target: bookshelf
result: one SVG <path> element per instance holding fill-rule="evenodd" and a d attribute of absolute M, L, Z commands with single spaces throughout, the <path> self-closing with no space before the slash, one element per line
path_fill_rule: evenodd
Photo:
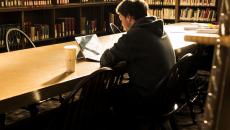
<path fill-rule="evenodd" d="M 116 15 L 115 8 L 118 3 L 116 0 L 105 0 L 101 1 L 97 0 L 1 0 L 0 3 L 0 51 L 2 52 L 6 51 L 5 48 L 5 34 L 8 29 L 12 27 L 16 27 L 21 29 L 35 42 L 36 46 L 40 46 L 68 41 L 73 40 L 75 36 L 84 35 L 95 33 L 99 35 L 103 35 L 111 33 L 109 26 L 109 22 L 113 21 L 119 21 L 114 19 Z"/>
<path fill-rule="evenodd" d="M 103 35 L 111 33 L 109 26 L 110 21 L 111 22 L 119 26 L 122 31 L 122 27 L 119 20 L 119 19 L 115 12 L 116 5 L 117 5 L 119 0 L 0 0 L 0 52 L 4 51 L 4 35 L 7 29 L 11 27 L 16 27 L 22 29 L 35 42 L 36 46 L 40 46 L 50 44 L 58 43 L 67 41 L 74 40 L 74 36 L 83 35 L 94 33 L 99 35 Z M 163 18 L 166 24 L 185 21 L 188 22 L 214 22 L 218 21 L 218 17 L 220 6 L 221 1 L 215 0 L 146 0 L 150 7 L 149 14 L 151 15 L 155 15 L 159 18 Z M 193 13 L 198 12 L 200 13 Z"/>
<path fill-rule="evenodd" d="M 177 12 L 178 0 L 147 0 L 147 2 L 149 5 L 150 11 L 149 9 L 149 14 L 152 15 L 156 16 L 157 18 L 164 19 L 165 23 L 173 23 L 177 22 Z"/>
<path fill-rule="evenodd" d="M 180 0 L 180 21 L 197 22 L 216 22 L 217 20 L 217 1 L 215 0 Z"/>
<path fill-rule="evenodd" d="M 157 16 L 159 18 L 164 19 L 165 23 L 185 22 L 214 22 L 218 21 L 219 13 L 220 6 L 221 0 L 217 1 L 219 0 L 145 0 L 148 2 L 150 9 L 149 14 Z"/>

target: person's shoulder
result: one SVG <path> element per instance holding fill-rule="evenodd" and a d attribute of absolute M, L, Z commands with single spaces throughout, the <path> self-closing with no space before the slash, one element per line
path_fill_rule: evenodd
<path fill-rule="evenodd" d="M 138 34 L 138 30 L 137 32 L 134 28 L 134 30 L 130 30 L 122 35 L 120 38 L 122 40 L 127 40 L 135 38 Z M 139 33 L 140 33 L 140 32 L 139 31 Z"/>
<path fill-rule="evenodd" d="M 137 38 L 143 35 L 147 35 L 145 34 L 149 32 L 146 32 L 146 30 L 142 28 L 136 27 L 131 29 L 127 32 L 127 33 L 126 37 Z"/>

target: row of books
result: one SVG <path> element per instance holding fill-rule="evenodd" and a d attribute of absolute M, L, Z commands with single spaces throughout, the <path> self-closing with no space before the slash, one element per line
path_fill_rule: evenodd
<path fill-rule="evenodd" d="M 51 3 L 52 5 L 51 0 L 24 0 L 24 5 L 27 6 L 36 6 L 47 5 L 51 5 Z"/>
<path fill-rule="evenodd" d="M 44 5 L 59 4 L 67 4 L 71 2 L 68 0 L 53 0 L 53 2 L 52 4 L 52 0 L 0 0 L 0 7 L 6 7 L 23 6 L 40 6 Z M 216 0 L 180 0 L 180 5 L 189 5 L 194 6 L 198 5 L 207 6 L 215 6 L 216 4 Z M 175 5 L 175 1 L 177 0 L 146 0 L 146 2 L 150 5 Z M 80 0 L 80 2 L 84 3 L 91 2 L 115 2 L 119 0 Z"/>
<path fill-rule="evenodd" d="M 176 0 L 163 0 L 163 5 L 175 5 L 176 1 L 175 3 Z"/>
<path fill-rule="evenodd" d="M 80 20 L 80 34 L 84 35 L 87 34 L 95 33 L 97 30 L 97 20 L 95 19 L 90 19 L 86 17 L 81 17 Z"/>
<path fill-rule="evenodd" d="M 175 9 L 169 8 L 165 8 L 161 9 L 150 9 L 149 11 L 149 15 L 156 16 L 157 18 L 164 19 L 175 19 Z"/>
<path fill-rule="evenodd" d="M 216 4 L 216 0 L 180 0 L 180 5 L 191 6 L 215 6 Z"/>
<path fill-rule="evenodd" d="M 92 18 L 90 19 L 86 17 L 81 17 L 80 20 L 80 34 L 83 35 L 95 33 L 98 31 L 98 24 L 96 19 L 92 19 Z M 123 28 L 120 21 L 118 14 L 113 13 L 109 13 L 108 20 L 103 21 L 102 30 L 105 32 L 111 32 L 110 28 L 109 30 L 108 27 L 109 29 L 109 24 L 112 23 L 116 25 L 122 32 Z"/>
<path fill-rule="evenodd" d="M 75 34 L 75 18 L 73 17 L 59 17 L 61 18 L 56 18 L 55 31 L 54 29 L 55 34 L 55 38 L 70 36 L 76 35 Z"/>
<path fill-rule="evenodd" d="M 55 4 L 66 4 L 70 3 L 69 0 L 55 0 L 54 3 Z"/>
<path fill-rule="evenodd" d="M 120 0 L 102 0 L 105 2 L 118 2 L 122 0 Z"/>
<path fill-rule="evenodd" d="M 49 31 L 50 33 L 49 29 L 50 31 L 50 26 L 46 24 L 33 24 L 30 22 L 26 22 L 24 23 L 25 27 L 25 33 L 29 36 L 32 41 L 43 40 L 50 38 Z"/>
<path fill-rule="evenodd" d="M 71 2 L 68 0 L 0 0 L 0 7 L 13 7 L 28 6 L 39 6 L 50 5 L 63 4 L 67 4 Z M 118 0 L 80 0 L 80 2 L 84 3 L 89 2 L 115 2 Z M 76 2 L 77 4 L 77 1 Z"/>
<path fill-rule="evenodd" d="M 81 3 L 86 3 L 99 2 L 117 2 L 119 0 L 80 0 Z"/>
<path fill-rule="evenodd" d="M 0 48 L 3 47 L 5 47 L 5 39 L 7 30 L 11 28 L 19 28 L 20 30 L 20 25 L 18 24 L 1 24 L 0 27 Z"/>
<path fill-rule="evenodd" d="M 217 14 L 215 10 L 211 9 L 197 9 L 187 8 L 185 9 L 181 9 L 180 16 L 180 20 L 187 21 L 197 21 L 212 22 L 216 21 L 216 16 Z"/>
<path fill-rule="evenodd" d="M 150 5 L 175 5 L 176 0 L 146 0 L 146 2 Z"/>
<path fill-rule="evenodd" d="M 51 0 L 0 0 L 0 7 L 10 7 L 25 6 L 39 6 L 46 5 L 50 5 L 52 4 Z"/>

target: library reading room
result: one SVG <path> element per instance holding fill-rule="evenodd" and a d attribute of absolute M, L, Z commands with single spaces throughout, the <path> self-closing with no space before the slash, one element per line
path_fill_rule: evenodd
<path fill-rule="evenodd" d="M 0 0 L 0 130 L 230 130 L 230 79 L 230 48 L 230 0 L 225 0 Z"/>

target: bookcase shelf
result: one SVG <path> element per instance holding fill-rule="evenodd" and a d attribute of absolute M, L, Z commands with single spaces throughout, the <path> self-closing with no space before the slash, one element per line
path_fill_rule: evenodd
<path fill-rule="evenodd" d="M 216 6 L 212 6 L 202 5 L 180 5 L 181 8 L 191 7 L 198 8 L 218 8 Z"/>
<path fill-rule="evenodd" d="M 218 11 L 221 1 L 222 0 L 180 0 L 179 3 L 179 8 L 177 9 L 181 10 L 177 13 L 179 13 L 178 17 L 179 15 L 178 21 L 181 22 L 185 21 L 188 22 L 216 22 L 218 21 L 219 13 L 219 9 Z"/>
<path fill-rule="evenodd" d="M 170 7 L 174 7 L 176 6 L 172 4 L 168 5 L 154 5 L 152 4 L 148 6 L 151 8 L 164 8 L 167 7 L 165 8 Z"/>
<path fill-rule="evenodd" d="M 21 0 L 16 0 L 22 2 L 14 5 L 9 5 L 8 0 L 2 0 L 4 4 L 0 3 L 0 44 L 1 52 L 5 45 L 5 34 L 8 29 L 14 27 L 19 28 L 26 32 L 27 35 L 35 42 L 36 46 L 40 46 L 49 44 L 53 44 L 68 41 L 74 40 L 75 36 L 91 34 L 96 33 L 94 34 L 103 35 L 111 33 L 109 26 L 109 22 L 119 21 L 115 19 L 115 8 L 118 3 L 117 1 L 98 1 L 96 2 L 92 0 L 61 0 L 63 1 L 55 0 L 46 0 L 48 3 L 36 3 L 37 0 L 26 0 L 29 1 L 33 1 L 33 3 L 22 3 L 25 1 Z M 61 4 L 57 4 L 61 2 L 65 2 Z M 113 14 L 113 17 L 110 16 Z"/>
<path fill-rule="evenodd" d="M 185 22 L 183 21 L 190 22 L 214 22 L 218 21 L 219 14 L 219 10 L 218 10 L 220 6 L 221 0 L 174 0 L 145 0 L 148 2 L 150 9 L 149 15 L 155 15 L 159 18 L 164 19 L 165 23 L 172 23 L 173 19 L 174 21 L 175 22 Z"/>
<path fill-rule="evenodd" d="M 58 43 L 66 41 L 73 40 L 75 36 L 84 35 L 95 33 L 99 35 L 103 35 L 112 33 L 110 29 L 109 23 L 113 23 L 117 25 L 122 31 L 122 27 L 119 19 L 115 12 L 116 5 L 118 4 L 119 0 L 45 0 L 46 3 L 42 0 L 38 3 L 39 0 L 14 0 L 18 2 L 18 3 L 9 6 L 9 1 L 14 1 L 12 0 L 1 0 L 0 9 L 0 47 L 3 46 L 4 48 L 4 34 L 8 28 L 15 27 L 19 28 L 26 32 L 29 37 L 36 43 L 36 46 L 40 46 L 50 44 Z M 154 15 L 158 17 L 163 19 L 166 24 L 185 21 L 194 22 L 213 22 L 218 21 L 218 13 L 221 1 L 214 0 L 210 0 L 211 4 L 206 1 L 208 0 L 146 0 L 149 5 L 150 9 L 149 14 Z M 197 10 L 208 10 L 214 11 L 213 19 L 210 20 L 196 19 L 195 18 L 191 19 L 182 17 L 183 11 L 188 14 L 184 15 L 185 17 L 189 14 L 189 10 L 193 12 Z"/>

